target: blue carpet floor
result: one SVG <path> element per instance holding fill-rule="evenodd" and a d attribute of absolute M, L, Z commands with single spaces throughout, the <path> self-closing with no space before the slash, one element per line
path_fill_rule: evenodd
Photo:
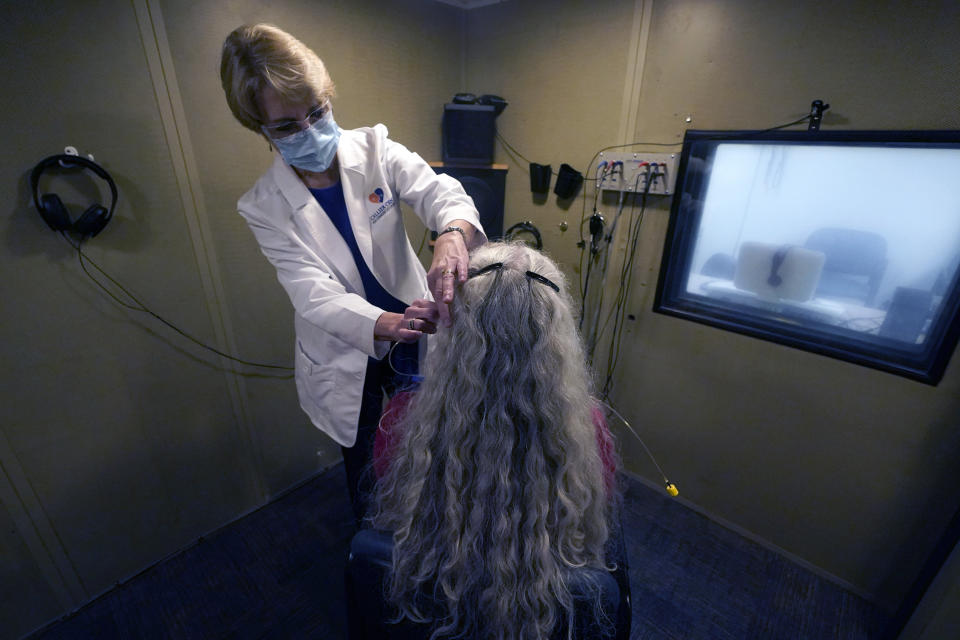
<path fill-rule="evenodd" d="M 251 514 L 222 529 L 119 586 L 75 612 L 30 635 L 30 639 L 195 638 L 312 638 L 337 639 L 346 637 L 343 568 L 354 525 L 341 465 L 337 465 Z M 801 639 L 870 640 L 881 638 L 888 618 L 879 608 L 708 519 L 635 480 L 626 477 L 623 520 L 633 595 L 632 638 L 648 640 L 797 640 Z"/>
<path fill-rule="evenodd" d="M 693 511 L 635 480 L 627 480 L 623 519 L 629 559 L 633 605 L 632 639 L 786 640 L 809 639 L 865 640 L 881 638 L 889 618 L 876 606 Z"/>

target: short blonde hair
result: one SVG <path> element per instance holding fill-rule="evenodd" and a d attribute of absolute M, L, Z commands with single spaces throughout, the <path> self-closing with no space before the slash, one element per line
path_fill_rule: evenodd
<path fill-rule="evenodd" d="M 271 24 L 258 24 L 240 26 L 228 35 L 223 45 L 220 68 L 221 83 L 231 112 L 243 126 L 259 134 L 263 120 L 258 101 L 259 94 L 267 86 L 272 87 L 284 101 L 308 104 L 320 104 L 334 96 L 334 85 L 321 59 L 311 49 L 288 33 Z"/>

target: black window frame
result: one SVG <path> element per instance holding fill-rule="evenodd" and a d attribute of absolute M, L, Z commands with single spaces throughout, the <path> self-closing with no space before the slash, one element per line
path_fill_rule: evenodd
<path fill-rule="evenodd" d="M 771 315 L 738 313 L 731 306 L 686 291 L 702 210 L 695 198 L 705 192 L 711 158 L 720 143 L 818 144 L 960 148 L 960 131 L 884 131 L 880 130 L 858 131 L 713 131 L 689 130 L 685 134 L 653 308 L 655 312 L 673 316 L 896 374 L 931 385 L 938 384 L 960 337 L 960 268 L 955 272 L 944 296 L 936 319 L 931 325 L 921 348 L 905 348 L 904 343 L 891 339 L 872 337 L 869 341 L 860 339 L 856 330 L 817 330 L 801 324 L 793 325 L 779 321 Z"/>

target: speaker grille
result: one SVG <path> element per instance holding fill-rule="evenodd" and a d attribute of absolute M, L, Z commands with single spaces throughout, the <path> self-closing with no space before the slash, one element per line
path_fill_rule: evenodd
<path fill-rule="evenodd" d="M 502 238 L 503 228 L 506 169 L 490 167 L 460 167 L 434 166 L 434 170 L 439 174 L 447 174 L 459 180 L 467 194 L 471 196 L 480 215 L 480 221 L 488 238 L 494 240 Z"/>
<path fill-rule="evenodd" d="M 448 163 L 468 163 L 489 164 L 493 162 L 495 129 L 495 107 L 487 105 L 451 104 L 444 105 L 442 132 L 443 162 Z"/>

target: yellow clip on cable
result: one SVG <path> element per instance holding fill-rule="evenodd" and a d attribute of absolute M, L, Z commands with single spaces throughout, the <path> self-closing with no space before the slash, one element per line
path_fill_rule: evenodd
<path fill-rule="evenodd" d="M 653 455 L 642 439 L 623 416 L 608 402 L 602 402 L 606 407 L 622 421 L 627 428 L 636 438 L 640 443 L 650 459 L 663 478 L 666 492 L 672 497 L 678 497 L 679 491 L 675 484 L 669 481 Z"/>

